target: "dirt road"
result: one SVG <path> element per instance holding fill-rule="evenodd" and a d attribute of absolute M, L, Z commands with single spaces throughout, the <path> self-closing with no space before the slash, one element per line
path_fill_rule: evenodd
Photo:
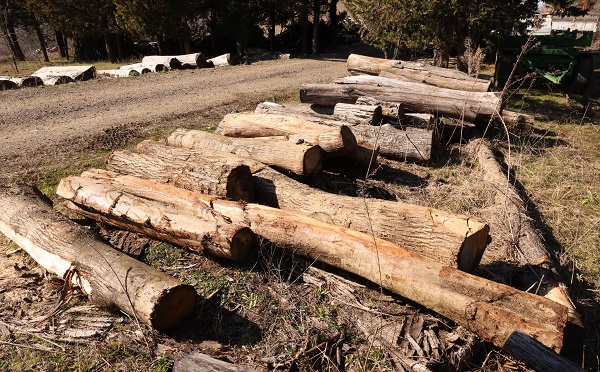
<path fill-rule="evenodd" d="M 292 96 L 298 92 L 301 84 L 307 82 L 327 82 L 346 73 L 344 56 L 329 56 L 321 59 L 298 59 L 267 61 L 254 64 L 212 69 L 174 71 L 162 74 L 147 74 L 139 77 L 119 79 L 103 79 L 52 87 L 0 91 L 0 172 L 5 175 L 19 173 L 26 167 L 44 160 L 44 155 L 60 153 L 57 160 L 62 160 L 60 154 L 72 147 L 88 141 L 108 128 L 143 128 L 151 133 L 152 128 L 169 123 L 181 125 L 182 121 L 188 126 L 201 125 L 200 118 L 207 112 L 215 110 L 219 113 L 246 108 L 260 101 Z M 40 157 L 39 161 L 32 162 L 32 158 Z"/>

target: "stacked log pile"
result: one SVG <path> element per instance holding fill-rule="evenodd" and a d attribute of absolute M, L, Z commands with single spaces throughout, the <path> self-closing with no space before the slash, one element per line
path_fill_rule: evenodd
<path fill-rule="evenodd" d="M 478 86 L 482 91 L 463 91 L 429 85 L 408 77 L 406 71 L 416 70 L 421 81 L 450 82 L 451 74 L 408 64 L 381 64 L 351 69 L 351 72 L 388 73 L 384 76 L 352 76 L 331 84 L 302 86 L 300 104 L 259 103 L 254 112 L 227 114 L 214 133 L 182 129 L 175 130 L 164 142 L 143 141 L 133 150 L 116 150 L 108 157 L 106 170 L 94 169 L 61 180 L 57 192 L 73 212 L 117 228 L 143 234 L 210 256 L 234 260 L 248 258 L 259 238 L 280 249 L 348 271 L 444 316 L 519 358 L 556 358 L 563 347 L 565 327 L 575 316 L 566 296 L 539 296 L 473 275 L 489 241 L 489 226 L 470 217 L 421 206 L 393 201 L 337 195 L 309 186 L 306 181 L 320 177 L 321 170 L 331 164 L 361 165 L 374 170 L 378 154 L 396 160 L 427 163 L 438 144 L 442 119 L 477 123 L 497 117 L 530 123 L 528 116 L 513 112 L 503 117 L 500 96 L 484 91 L 485 82 L 461 76 L 461 86 Z M 46 212 L 27 192 L 0 189 L 0 230 L 27 250 L 42 265 L 49 262 L 53 272 L 65 276 L 72 265 L 82 265 L 73 280 L 100 303 L 106 301 L 160 329 L 173 325 L 190 312 L 191 306 L 183 307 L 165 324 L 156 324 L 153 313 L 169 311 L 170 305 L 159 304 L 140 283 L 130 287 L 144 293 L 139 303 L 125 304 L 107 294 L 111 288 L 83 261 L 74 263 L 73 255 L 79 250 L 93 257 L 71 237 L 58 246 L 67 246 L 62 253 L 48 245 L 63 229 L 67 238 L 82 233 L 64 223 L 56 230 L 47 230 L 39 219 Z M 189 304 L 194 294 L 171 279 L 160 280 L 159 293 L 176 293 L 177 300 Z M 528 263 L 541 265 L 548 271 L 550 263 L 544 247 L 535 239 Z M 30 219 L 16 219 L 18 207 L 33 205 L 44 213 L 31 212 Z M 502 173 L 495 168 L 487 172 L 485 181 L 498 186 Z M 130 263 L 118 263 L 140 270 L 142 278 L 158 276 Z M 171 65 L 173 61 L 164 56 L 144 62 Z M 106 248 L 97 248 L 106 257 L 117 254 Z M 190 57 L 199 66 L 198 54 Z M 123 292 L 114 287 L 116 298 Z M 522 213 L 520 204 L 513 214 Z"/>

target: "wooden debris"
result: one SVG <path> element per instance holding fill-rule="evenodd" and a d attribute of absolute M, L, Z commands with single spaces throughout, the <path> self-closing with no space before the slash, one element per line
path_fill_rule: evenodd
<path fill-rule="evenodd" d="M 99 242 L 84 228 L 72 222 L 55 211 L 40 198 L 38 192 L 29 187 L 0 186 L 0 231 L 20 246 L 45 269 L 80 287 L 97 306 L 119 309 L 159 330 L 163 330 L 177 325 L 194 310 L 197 295 L 193 288 Z"/>

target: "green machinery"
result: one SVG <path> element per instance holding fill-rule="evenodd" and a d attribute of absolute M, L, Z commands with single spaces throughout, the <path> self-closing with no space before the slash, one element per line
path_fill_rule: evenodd
<path fill-rule="evenodd" d="M 589 51 L 583 49 L 592 45 L 593 32 L 564 31 L 562 32 L 553 32 L 552 34 L 535 36 L 533 47 L 529 49 L 518 58 L 521 51 L 520 45 L 524 45 L 526 40 L 522 38 L 512 38 L 512 45 L 518 45 L 520 49 L 508 48 L 502 49 L 498 54 L 495 69 L 495 83 L 498 88 L 502 88 L 506 85 L 514 66 L 518 62 L 515 72 L 518 76 L 523 76 L 529 73 L 534 72 L 555 84 L 560 84 L 575 93 L 582 93 L 586 91 L 592 79 L 594 67 L 593 56 L 598 51 Z"/>

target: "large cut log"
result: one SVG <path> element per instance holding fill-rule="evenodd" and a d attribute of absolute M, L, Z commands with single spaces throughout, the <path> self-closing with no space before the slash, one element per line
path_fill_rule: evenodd
<path fill-rule="evenodd" d="M 38 74 L 37 74 L 33 76 L 35 76 L 39 78 L 43 81 L 43 84 L 49 86 L 66 84 L 75 82 L 75 80 L 68 76 L 60 75 Z"/>
<path fill-rule="evenodd" d="M 321 106 L 309 104 L 279 104 L 271 102 L 263 102 L 258 104 L 255 110 L 256 113 L 289 116 L 319 124 L 333 126 L 338 126 L 342 123 L 333 116 L 333 106 L 331 107 Z"/>
<path fill-rule="evenodd" d="M 151 64 L 157 65 L 160 64 L 165 66 L 171 69 L 181 69 L 182 65 L 181 61 L 175 56 L 167 56 L 154 55 L 150 56 L 144 56 L 141 63 L 146 65 Z"/>
<path fill-rule="evenodd" d="M 219 67 L 226 66 L 235 65 L 239 64 L 239 58 L 234 54 L 227 53 L 225 54 L 208 59 L 207 62 L 212 63 L 214 67 Z"/>
<path fill-rule="evenodd" d="M 476 91 L 485 92 L 489 90 L 490 86 L 490 81 L 472 77 L 467 74 L 460 71 L 447 69 L 414 62 L 382 59 L 355 54 L 351 54 L 348 58 L 347 63 L 347 68 L 349 72 L 374 75 L 378 75 L 383 72 L 387 72 L 396 76 L 444 88 L 456 89 L 468 91 Z"/>
<path fill-rule="evenodd" d="M 324 152 L 319 146 L 291 141 L 284 138 L 234 138 L 221 136 L 202 131 L 178 129 L 167 138 L 167 143 L 173 146 L 192 148 L 203 148 L 221 153 L 225 152 L 247 157 L 268 165 L 302 176 L 312 176 L 321 172 L 323 165 Z M 215 161 L 216 165 L 220 161 L 216 157 Z"/>
<path fill-rule="evenodd" d="M 352 132 L 355 136 L 359 145 L 368 148 L 374 148 L 379 147 L 379 155 L 398 160 L 416 162 L 425 162 L 430 160 L 434 135 L 434 130 L 408 127 L 403 130 L 398 129 L 389 124 L 384 124 L 380 126 L 360 125 L 351 127 Z"/>
<path fill-rule="evenodd" d="M 88 230 L 74 223 L 58 213 L 47 204 L 42 201 L 31 188 L 0 186 L 0 231 L 16 243 L 46 270 L 68 280 L 72 277 L 72 282 L 80 287 L 97 306 L 119 309 L 133 317 L 157 329 L 162 330 L 178 325 L 183 319 L 192 313 L 196 302 L 196 293 L 193 288 L 120 252 L 96 240 Z"/>
<path fill-rule="evenodd" d="M 141 74 L 152 72 L 163 72 L 168 70 L 167 66 L 161 63 L 135 63 L 137 64 L 124 65 L 119 67 L 119 69 L 126 70 L 134 70 Z"/>
<path fill-rule="evenodd" d="M 502 119 L 497 119 L 502 129 L 505 127 L 511 133 L 528 133 L 532 132 L 535 119 L 534 115 L 525 114 L 518 112 L 510 110 L 504 109 L 501 114 Z"/>
<path fill-rule="evenodd" d="M 139 76 L 140 74 L 141 73 L 133 69 L 129 70 L 123 69 L 113 69 L 111 70 L 98 70 L 97 73 L 98 76 L 102 76 L 115 78 L 126 77 Z"/>
<path fill-rule="evenodd" d="M 363 105 L 339 103 L 335 105 L 333 115 L 339 120 L 348 123 L 348 125 L 379 125 L 382 121 L 382 108 L 378 105 Z"/>
<path fill-rule="evenodd" d="M 233 221 L 248 223 L 256 233 L 274 243 L 276 247 L 322 262 L 358 275 L 395 293 L 430 309 L 465 327 L 478 335 L 484 340 L 501 347 L 516 330 L 522 331 L 555 351 L 560 351 L 563 345 L 563 332 L 567 317 L 566 307 L 545 298 L 459 271 L 418 255 L 387 241 L 342 227 L 333 225 L 296 213 L 254 204 L 228 201 L 211 196 L 190 192 L 168 184 L 154 183 L 151 187 L 168 200 L 178 199 L 194 205 L 202 204 Z M 153 182 L 134 177 L 109 175 L 111 181 L 120 182 L 138 190 Z M 99 183 L 107 177 L 98 172 Z"/>
<path fill-rule="evenodd" d="M 296 212 L 342 226 L 366 233 L 374 232 L 378 237 L 390 241 L 443 263 L 467 271 L 473 270 L 479 262 L 487 244 L 489 230 L 488 226 L 465 216 L 400 202 L 374 199 L 364 199 L 328 193 L 305 185 L 254 161 L 239 158 L 238 161 L 246 163 L 255 175 L 257 201 L 266 205 Z M 139 175 L 145 178 L 161 182 L 168 178 L 173 185 L 196 192 L 204 191 L 204 186 L 185 181 L 185 178 L 170 178 L 170 173 L 184 174 L 195 168 L 214 169 L 212 177 L 219 177 L 219 168 L 206 168 L 204 159 L 211 156 L 211 150 L 201 148 L 195 149 L 171 148 L 163 146 L 139 146 L 138 151 L 162 160 L 169 167 L 148 167 L 146 172 L 142 173 L 134 162 L 120 164 L 118 171 L 122 173 Z"/>
<path fill-rule="evenodd" d="M 156 239 L 164 241 L 207 255 L 235 260 L 242 260 L 251 252 L 255 245 L 255 234 L 244 224 L 234 223 L 201 205 L 195 208 L 182 209 L 176 200 L 166 200 L 158 198 L 153 194 L 151 189 L 141 184 L 135 189 L 121 187 L 108 179 L 104 183 L 93 180 L 94 174 L 99 173 L 114 178 L 119 174 L 92 169 L 83 173 L 81 177 L 73 176 L 62 179 L 57 189 L 57 194 L 74 202 L 75 206 L 70 205 L 77 213 L 121 229 L 143 234 Z"/>
<path fill-rule="evenodd" d="M 380 106 L 382 110 L 382 116 L 386 117 L 395 121 L 401 119 L 404 115 L 404 110 L 401 104 L 393 102 L 388 102 L 379 100 L 373 97 L 365 96 L 361 96 L 363 97 L 358 97 L 355 104 L 360 105 L 371 105 Z"/>
<path fill-rule="evenodd" d="M 139 153 L 126 150 L 116 150 L 107 158 L 107 169 L 117 172 L 143 177 L 146 173 L 161 174 L 160 182 L 173 183 L 181 187 L 189 186 L 194 188 L 197 192 L 226 197 L 232 200 L 240 200 L 251 202 L 255 201 L 255 184 L 250 168 L 236 157 L 230 155 L 226 152 L 220 152 L 210 151 L 205 153 L 202 163 L 193 161 L 193 155 L 182 156 L 172 149 L 177 149 L 152 141 L 145 141 L 137 145 Z M 161 153 L 160 157 L 145 155 L 148 153 Z M 177 162 L 179 166 L 173 167 L 173 162 Z"/>
<path fill-rule="evenodd" d="M 420 83 L 400 82 L 395 82 L 391 79 L 381 78 L 373 76 L 364 75 L 344 78 L 340 80 L 340 84 L 303 84 L 300 91 L 300 98 L 303 103 L 312 103 L 327 106 L 334 106 L 338 103 L 355 103 L 358 97 L 368 95 L 384 101 L 401 103 L 407 111 L 419 112 L 462 119 L 472 122 L 487 121 L 494 115 L 498 115 L 501 109 L 501 101 L 498 93 L 486 92 L 469 92 L 435 87 Z M 382 81 L 386 81 L 387 86 L 382 86 Z"/>
<path fill-rule="evenodd" d="M 357 145 L 356 140 L 350 129 L 346 126 L 331 127 L 300 119 L 291 116 L 254 113 L 227 114 L 219 124 L 215 133 L 226 136 L 233 137 L 256 137 L 287 136 L 291 141 L 304 142 L 320 146 L 326 153 L 334 153 L 350 154 L 355 150 Z"/>
<path fill-rule="evenodd" d="M 76 81 L 85 81 L 96 78 L 96 68 L 92 65 L 88 66 L 49 66 L 43 67 L 38 70 L 31 75 L 37 76 L 44 79 L 44 76 L 67 76 Z"/>
<path fill-rule="evenodd" d="M 36 76 L 16 77 L 10 77 L 0 76 L 0 90 L 9 89 L 14 89 L 18 87 L 36 87 L 41 86 L 44 84 L 41 78 Z"/>

